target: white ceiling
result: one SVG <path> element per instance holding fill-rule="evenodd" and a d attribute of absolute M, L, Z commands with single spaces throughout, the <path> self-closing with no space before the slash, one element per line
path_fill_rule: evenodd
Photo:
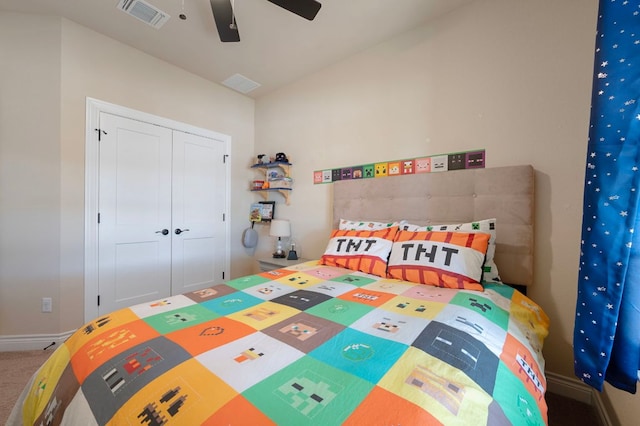
<path fill-rule="evenodd" d="M 260 87 L 248 93 L 250 97 L 256 98 L 304 76 L 422 24 L 473 0 L 319 0 L 323 5 L 314 21 L 308 21 L 265 0 L 234 0 L 235 13 L 241 39 L 240 43 L 221 43 L 218 37 L 209 0 L 145 0 L 150 4 L 172 16 L 159 30 L 147 25 L 117 9 L 118 0 L 0 0 L 0 10 L 34 13 L 61 16 L 182 68 L 211 81 L 218 83 L 237 73 L 259 83 Z M 186 20 L 178 19 L 181 12 L 187 16 Z"/>

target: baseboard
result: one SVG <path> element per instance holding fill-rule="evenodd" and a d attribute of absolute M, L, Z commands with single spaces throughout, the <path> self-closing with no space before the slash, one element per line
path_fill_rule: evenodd
<path fill-rule="evenodd" d="M 58 334 L 43 334 L 21 335 L 16 335 L 0 336 L 0 352 L 35 350 L 44 349 L 48 347 L 52 349 L 57 347 L 67 339 L 75 330 L 70 331 Z"/>
<path fill-rule="evenodd" d="M 601 424 L 605 426 L 615 426 L 612 421 L 603 402 L 601 393 L 577 379 L 564 376 L 550 372 L 546 372 L 547 384 L 547 391 L 570 398 L 593 406 L 599 416 Z"/>

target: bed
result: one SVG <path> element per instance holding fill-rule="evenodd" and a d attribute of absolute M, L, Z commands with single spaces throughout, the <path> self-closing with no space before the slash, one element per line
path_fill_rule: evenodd
<path fill-rule="evenodd" d="M 334 225 L 322 258 L 277 270 L 239 278 L 209 288 L 119 310 L 84 325 L 63 344 L 35 374 L 17 402 L 7 424 L 272 425 L 405 425 L 440 424 L 541 425 L 547 423 L 546 384 L 542 346 L 549 327 L 547 316 L 535 302 L 507 283 L 526 287 L 532 284 L 533 242 L 533 170 L 529 165 L 337 182 L 333 184 Z"/>

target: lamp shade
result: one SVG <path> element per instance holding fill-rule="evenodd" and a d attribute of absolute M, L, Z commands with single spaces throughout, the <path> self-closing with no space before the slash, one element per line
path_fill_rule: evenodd
<path fill-rule="evenodd" d="M 270 226 L 270 236 L 277 237 L 288 237 L 291 235 L 290 224 L 289 220 L 284 220 L 272 219 Z"/>

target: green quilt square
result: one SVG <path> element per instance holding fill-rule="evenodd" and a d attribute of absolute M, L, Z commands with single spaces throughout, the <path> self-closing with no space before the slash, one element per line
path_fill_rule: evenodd
<path fill-rule="evenodd" d="M 490 320 L 504 330 L 508 330 L 509 317 L 509 313 L 496 304 L 495 302 L 478 294 L 465 292 L 460 292 L 452 298 L 450 304 L 459 305 L 478 313 L 484 317 Z"/>
<path fill-rule="evenodd" d="M 218 318 L 219 315 L 205 308 L 201 305 L 196 304 L 176 309 L 171 311 L 158 314 L 144 319 L 148 324 L 162 334 L 165 334 Z"/>
<path fill-rule="evenodd" d="M 339 299 L 337 298 L 332 298 L 305 311 L 310 314 L 320 317 L 345 326 L 348 326 L 362 317 L 375 308 L 371 306 Z"/>
<path fill-rule="evenodd" d="M 501 384 L 495 387 L 493 395 L 494 400 L 498 402 L 507 418 L 515 425 L 545 425 L 540 409 L 539 404 L 544 401 L 544 397 L 540 391 L 534 396 L 528 391 L 518 377 L 516 377 L 501 361 L 498 366 L 496 377 L 496 382 Z"/>
<path fill-rule="evenodd" d="M 228 281 L 226 284 L 231 287 L 238 290 L 242 290 L 271 280 L 262 276 L 258 275 L 251 275 L 243 277 L 238 278 Z"/>
<path fill-rule="evenodd" d="M 346 372 L 337 369 L 309 357 L 304 357 L 243 392 L 243 396 L 256 406 L 276 423 L 281 426 L 294 425 L 319 425 L 326 426 L 342 424 L 350 414 L 367 395 L 372 389 L 373 385 Z"/>
<path fill-rule="evenodd" d="M 330 279 L 333 281 L 340 282 L 353 285 L 359 287 L 369 284 L 377 280 L 376 279 L 362 275 L 354 274 L 349 274 L 341 276 Z"/>

